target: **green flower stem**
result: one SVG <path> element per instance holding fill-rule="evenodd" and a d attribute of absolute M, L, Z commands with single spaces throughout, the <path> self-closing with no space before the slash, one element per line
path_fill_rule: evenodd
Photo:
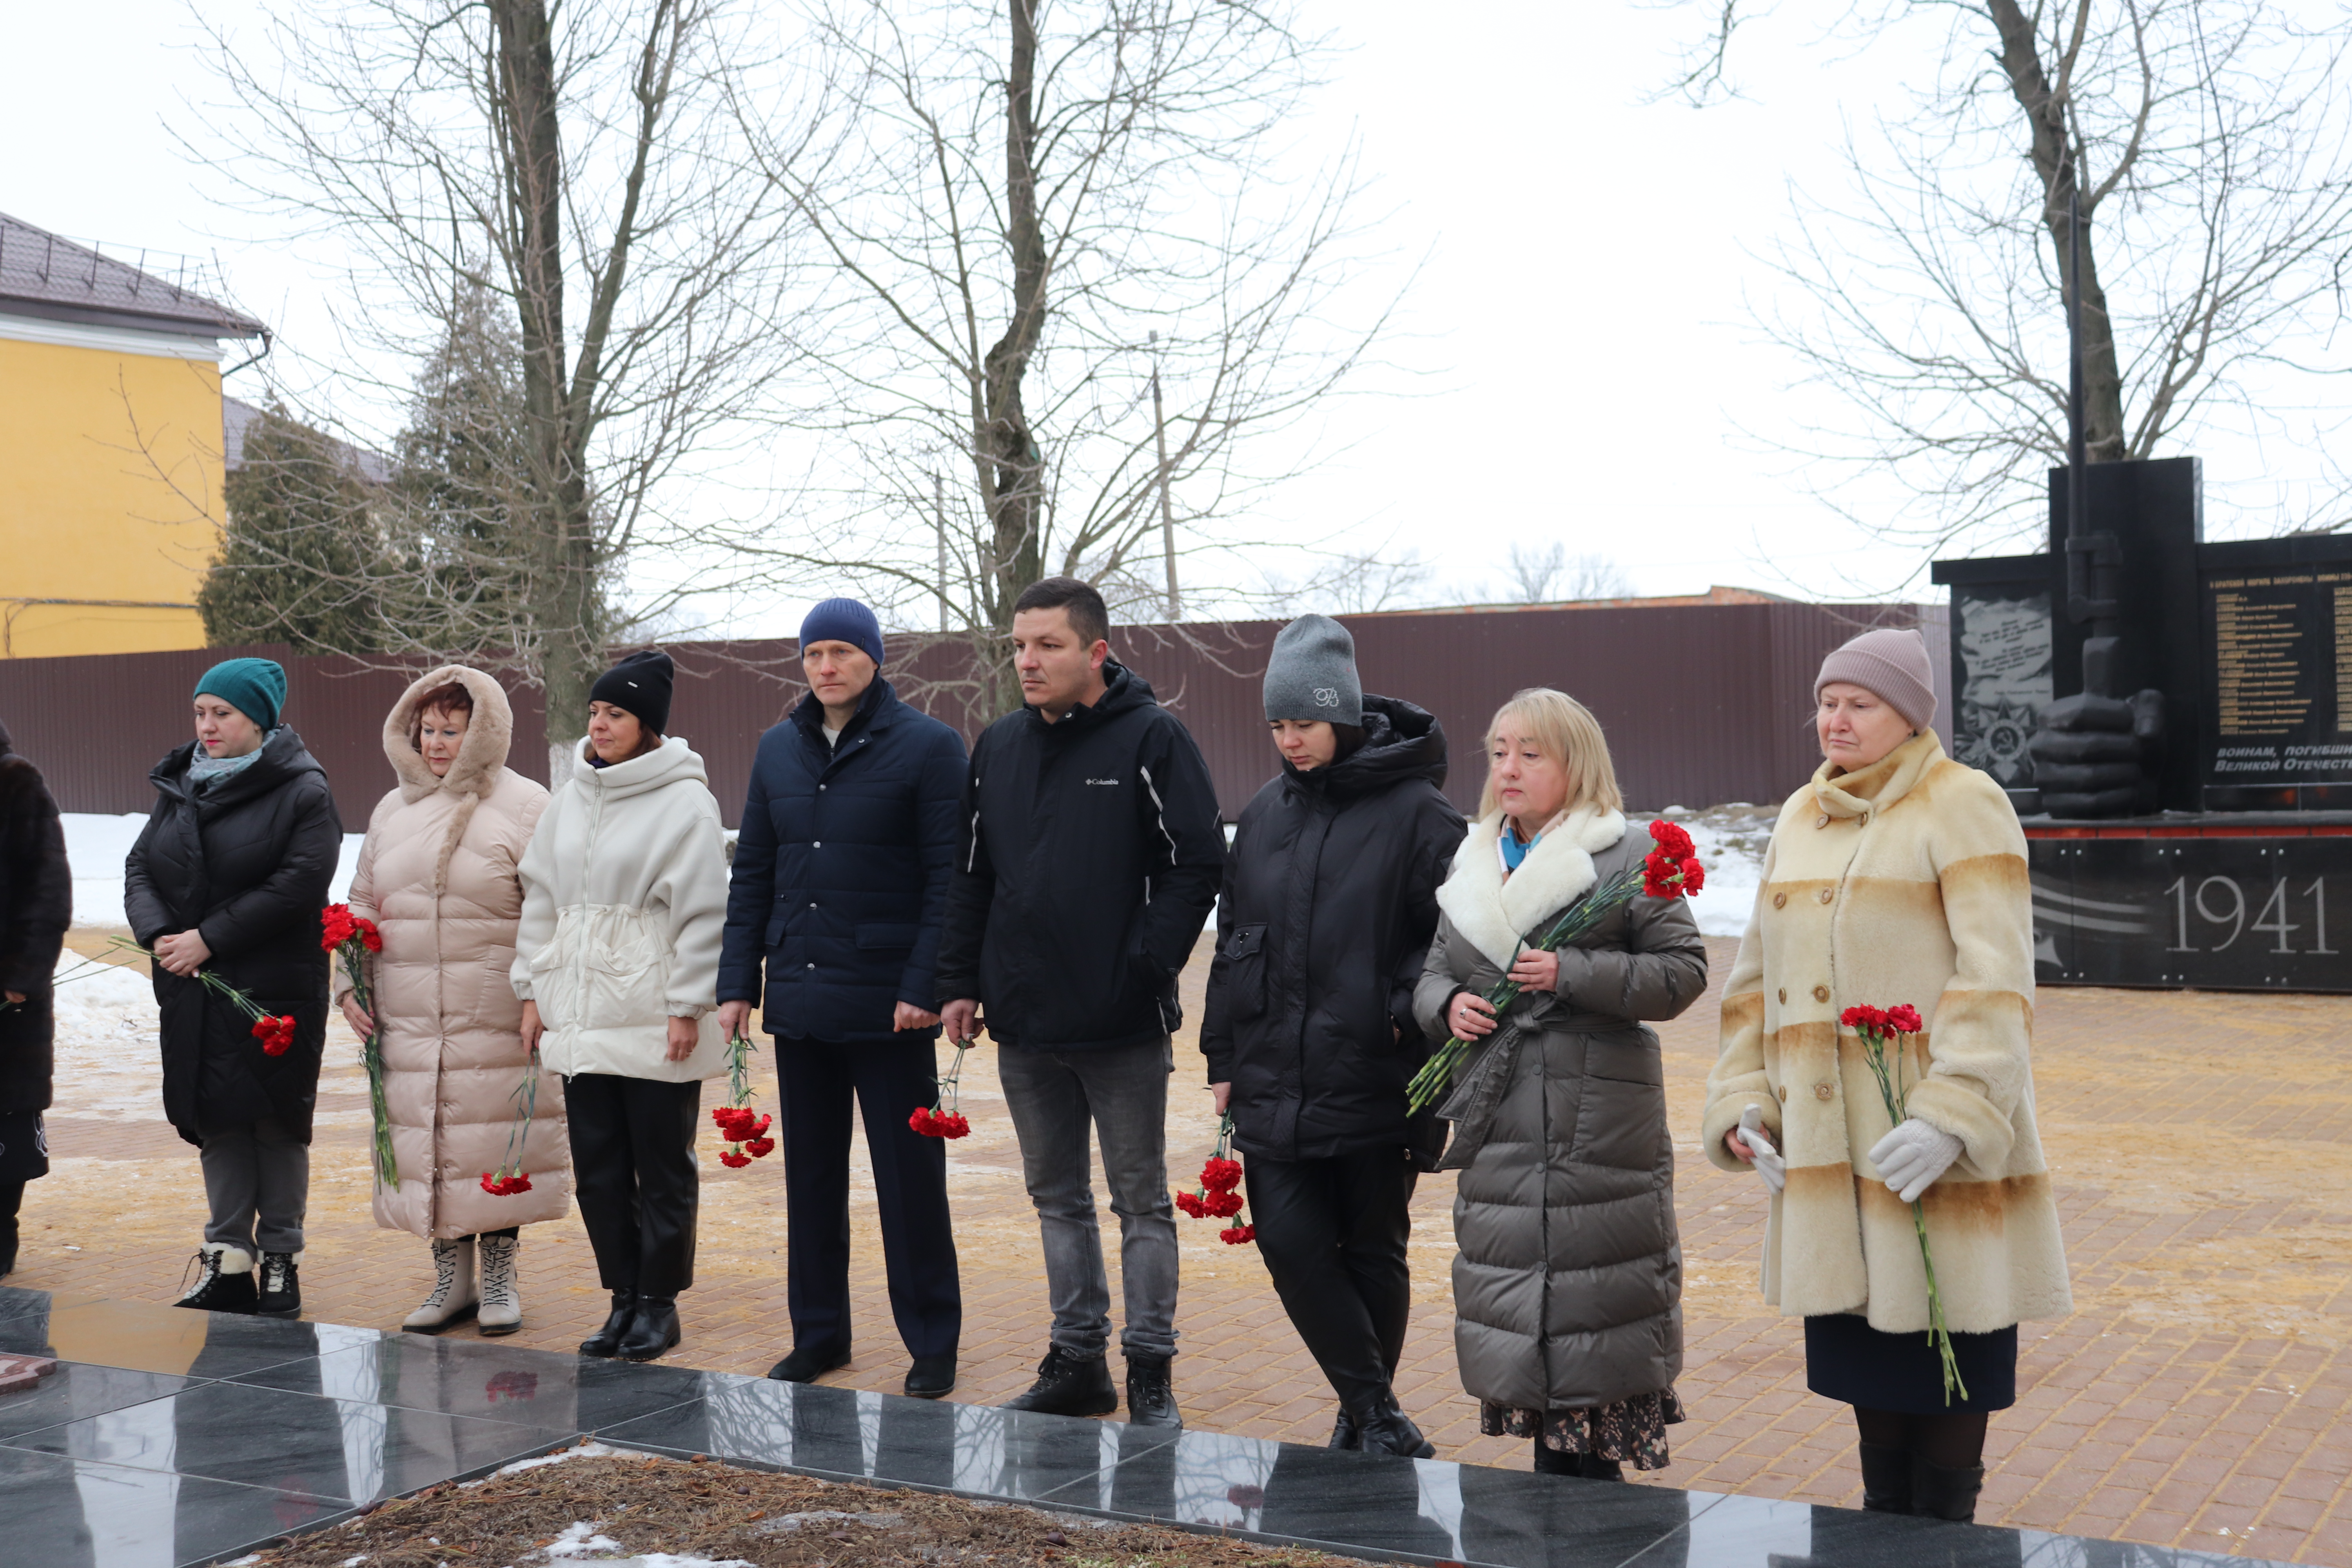
<path fill-rule="evenodd" d="M 1938 1355 L 1946 1403 L 1950 1405 L 1955 1391 L 1963 1401 L 1969 1397 L 1958 1368 L 1940 1293 L 1925 1222 L 1923 1202 L 1916 1200 L 1909 1204 L 1925 1271 L 1930 1324 L 1927 1334 Z M 1886 1037 L 1866 1029 L 1857 1032 L 1893 1125 L 1899 1126 L 1906 1117 L 1907 1087 L 1901 1083 L 1905 1053 L 1898 1045 L 1896 1064 L 1891 1075 L 1885 1058 Z"/>
<path fill-rule="evenodd" d="M 366 968 L 366 950 L 363 941 L 355 934 L 338 945 L 337 952 L 342 959 L 358 1006 L 377 1026 L 361 1041 L 361 1058 L 370 1083 L 373 1157 L 377 1184 L 386 1190 L 396 1190 L 398 1183 L 396 1156 L 394 1152 L 383 1079 L 383 1066 L 381 1045 L 381 1021 L 377 1016 Z"/>

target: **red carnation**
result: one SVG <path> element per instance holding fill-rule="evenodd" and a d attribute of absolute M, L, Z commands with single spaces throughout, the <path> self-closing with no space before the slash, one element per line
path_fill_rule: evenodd
<path fill-rule="evenodd" d="M 531 1184 L 529 1176 L 519 1172 L 512 1175 L 501 1177 L 487 1172 L 482 1176 L 480 1184 L 485 1192 L 497 1196 L 512 1195 L 530 1191 Z"/>
<path fill-rule="evenodd" d="M 383 940 L 380 931 L 373 921 L 360 918 L 356 922 L 360 938 L 367 950 L 372 952 L 380 952 L 383 947 Z"/>
<path fill-rule="evenodd" d="M 1174 1201 L 1178 1208 L 1190 1217 L 1207 1217 L 1209 1212 L 1202 1199 L 1199 1194 L 1190 1192 L 1181 1192 L 1174 1194 Z"/>
<path fill-rule="evenodd" d="M 740 1169 L 749 1165 L 751 1162 L 749 1155 L 730 1150 L 721 1152 L 719 1157 L 721 1163 L 730 1169 Z"/>
<path fill-rule="evenodd" d="M 1902 1034 L 1916 1033 L 1924 1028 L 1924 1020 L 1915 1005 L 1905 1004 L 1887 1010 L 1885 1016 L 1886 1027 L 1893 1032 Z"/>
<path fill-rule="evenodd" d="M 960 1112 L 950 1112 L 935 1118 L 933 1124 L 940 1136 L 945 1139 L 958 1139 L 968 1135 L 971 1130 L 968 1120 Z"/>
<path fill-rule="evenodd" d="M 1688 833 L 1679 826 L 1664 819 L 1657 819 L 1649 824 L 1649 833 L 1670 860 L 1678 861 L 1691 858 L 1695 853 L 1695 844 Z"/>
<path fill-rule="evenodd" d="M 1255 1238 L 1255 1226 L 1252 1224 L 1245 1224 L 1221 1231 L 1220 1239 L 1229 1246 L 1237 1246 L 1254 1242 Z"/>
<path fill-rule="evenodd" d="M 1204 1163 L 1201 1178 L 1203 1188 L 1210 1193 L 1225 1194 L 1233 1192 L 1242 1180 L 1242 1168 L 1239 1163 L 1233 1160 L 1213 1156 Z"/>
<path fill-rule="evenodd" d="M 910 1129 L 919 1135 L 933 1136 L 931 1125 L 935 1113 L 928 1107 L 918 1107 L 908 1119 Z"/>
<path fill-rule="evenodd" d="M 1695 858 L 1687 858 L 1681 863 L 1681 889 L 1685 894 L 1696 893 L 1703 889 L 1705 883 L 1705 872 L 1702 863 Z"/>
<path fill-rule="evenodd" d="M 1865 1032 L 1882 1034 L 1887 1032 L 1888 1015 L 1885 1011 L 1874 1006 L 1861 1005 L 1847 1008 L 1840 1016 L 1840 1023 L 1860 1033 Z"/>
<path fill-rule="evenodd" d="M 772 1152 L 776 1148 L 776 1142 L 772 1139 L 765 1137 L 755 1137 L 745 1142 L 743 1145 L 744 1152 L 752 1158 L 761 1158 Z"/>
<path fill-rule="evenodd" d="M 1229 1218 L 1239 1215 L 1245 1202 L 1239 1192 L 1225 1191 L 1210 1194 L 1203 1202 L 1206 1212 L 1212 1217 Z"/>

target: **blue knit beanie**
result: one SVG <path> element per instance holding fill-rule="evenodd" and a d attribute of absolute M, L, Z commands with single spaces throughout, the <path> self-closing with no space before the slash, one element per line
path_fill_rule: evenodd
<path fill-rule="evenodd" d="M 278 728 L 287 691 L 287 675 L 280 665 L 260 658 L 237 658 L 213 666 L 197 682 L 194 695 L 212 695 L 229 703 L 254 721 L 264 733 Z"/>
<path fill-rule="evenodd" d="M 846 597 L 835 597 L 819 603 L 806 615 L 800 631 L 799 645 L 804 650 L 814 642 L 833 640 L 847 643 L 867 653 L 878 668 L 884 661 L 884 646 L 881 627 L 874 612 L 861 602 Z"/>

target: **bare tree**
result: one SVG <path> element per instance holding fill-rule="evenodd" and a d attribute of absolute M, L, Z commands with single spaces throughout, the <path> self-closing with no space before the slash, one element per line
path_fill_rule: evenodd
<path fill-rule="evenodd" d="M 1633 592 L 1630 578 L 1612 557 L 1592 552 L 1570 557 L 1563 543 L 1556 541 L 1541 548 L 1516 542 L 1510 545 L 1506 561 L 1507 595 L 1512 602 L 1535 604 L 1626 597 Z"/>
<path fill-rule="evenodd" d="M 496 592 L 444 591 L 407 639 L 441 654 L 501 646 L 546 692 L 552 740 L 584 716 L 587 690 L 615 640 L 726 580 L 732 528 L 688 517 L 667 495 L 692 456 L 752 416 L 786 348 L 774 328 L 783 208 L 769 183 L 751 174 L 723 93 L 751 53 L 740 29 L 716 1 L 517 0 L 359 0 L 274 13 L 267 51 L 215 40 L 217 68 L 241 113 L 235 177 L 260 207 L 337 239 L 355 259 L 338 318 L 360 351 L 343 374 L 365 377 L 369 363 L 428 364 L 481 329 L 485 298 L 502 320 L 495 341 L 512 344 L 513 427 L 475 454 L 497 470 L 475 475 L 478 491 L 497 496 Z M 432 541 L 448 567 L 457 535 L 441 526 Z"/>
<path fill-rule="evenodd" d="M 2045 513 L 2044 467 L 2067 460 L 2067 261 L 2080 237 L 2087 451 L 2093 462 L 2162 456 L 2200 422 L 2236 419 L 2258 433 L 2287 428 L 2254 395 L 2253 384 L 2344 369 L 2343 268 L 2352 249 L 2352 157 L 2347 154 L 2344 25 L 2315 35 L 2265 0 L 1872 0 L 1837 12 L 1848 37 L 1875 47 L 1904 23 L 1946 16 L 1943 52 L 1906 112 L 1846 142 L 1853 204 L 1839 207 L 1800 197 L 1794 235 L 1778 248 L 1777 268 L 1811 308 L 1769 314 L 1766 331 L 1851 413 L 1788 444 L 1833 462 L 1826 489 L 1864 471 L 1893 471 L 1917 500 L 1910 514 L 1858 518 L 1872 531 L 1944 544 L 2035 533 Z M 1724 0 L 1682 86 L 1700 100 L 1725 89 L 1742 0 Z"/>
<path fill-rule="evenodd" d="M 1360 371 L 1387 313 L 1346 322 L 1336 297 L 1364 260 L 1352 216 L 1361 195 L 1352 154 L 1341 154 L 1308 184 L 1283 186 L 1266 174 L 1268 142 L 1313 84 L 1324 45 L 1298 29 L 1291 5 L 1169 0 L 802 1 L 826 68 L 814 117 L 741 101 L 767 172 L 832 265 L 806 329 L 802 426 L 822 437 L 807 532 L 772 546 L 778 572 L 814 584 L 853 584 L 915 626 L 943 622 L 991 667 L 1020 590 L 1048 573 L 1087 577 L 1131 618 L 1171 616 L 1177 575 L 1230 548 L 1251 501 L 1297 462 L 1298 440 L 1265 470 L 1249 466 L 1257 438 L 1291 427 Z M 1211 580 L 1183 588 L 1184 607 L 1197 612 L 1234 573 L 1227 557 Z"/>

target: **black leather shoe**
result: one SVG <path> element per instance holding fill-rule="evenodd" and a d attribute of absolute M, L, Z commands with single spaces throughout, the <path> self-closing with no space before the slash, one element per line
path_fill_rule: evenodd
<path fill-rule="evenodd" d="M 1106 1356 L 1078 1357 L 1055 1346 L 1039 1364 L 1037 1379 L 1028 1390 L 1006 1402 L 1003 1408 L 1077 1416 L 1101 1416 L 1118 1409 L 1118 1396 L 1109 1379 Z"/>
<path fill-rule="evenodd" d="M 658 1358 L 681 1342 L 682 1333 L 674 1299 L 640 1295 L 628 1331 L 620 1342 L 616 1353 L 621 1360 L 645 1362 Z"/>
<path fill-rule="evenodd" d="M 1171 1357 L 1127 1355 L 1127 1397 L 1129 1425 L 1140 1426 L 1181 1428 L 1183 1423 L 1172 1389 Z"/>
<path fill-rule="evenodd" d="M 904 1393 L 910 1397 L 936 1399 L 953 1392 L 957 1379 L 957 1357 L 950 1354 L 915 1358 L 903 1384 Z"/>
<path fill-rule="evenodd" d="M 1864 1508 L 1867 1510 L 1907 1515 L 1913 1512 L 1913 1456 L 1908 1448 L 1868 1443 L 1859 1444 L 1860 1467 L 1864 1488 Z"/>
<path fill-rule="evenodd" d="M 1333 1450 L 1357 1451 L 1361 1449 L 1361 1436 L 1352 1416 L 1343 1405 L 1339 1411 L 1327 1447 Z"/>
<path fill-rule="evenodd" d="M 1912 1492 L 1913 1512 L 1921 1516 L 1961 1522 L 1972 1521 L 1984 1475 L 1983 1467 L 1947 1468 L 1932 1464 L 1915 1455 Z"/>
<path fill-rule="evenodd" d="M 1435 1450 L 1411 1419 L 1401 1410 L 1391 1393 L 1385 1390 L 1355 1412 L 1355 1423 L 1360 1435 L 1360 1450 L 1368 1454 L 1381 1454 L 1422 1458 L 1434 1458 Z"/>
<path fill-rule="evenodd" d="M 611 1296 L 611 1310 L 606 1321 L 599 1331 L 579 1345 L 578 1353 L 588 1357 L 608 1358 L 615 1355 L 635 1315 L 636 1300 L 634 1291 L 614 1291 Z"/>
<path fill-rule="evenodd" d="M 766 1374 L 768 1379 L 793 1383 L 812 1383 L 824 1374 L 849 1364 L 851 1358 L 849 1350 L 845 1345 L 835 1350 L 796 1345 L 793 1351 L 772 1366 Z"/>

